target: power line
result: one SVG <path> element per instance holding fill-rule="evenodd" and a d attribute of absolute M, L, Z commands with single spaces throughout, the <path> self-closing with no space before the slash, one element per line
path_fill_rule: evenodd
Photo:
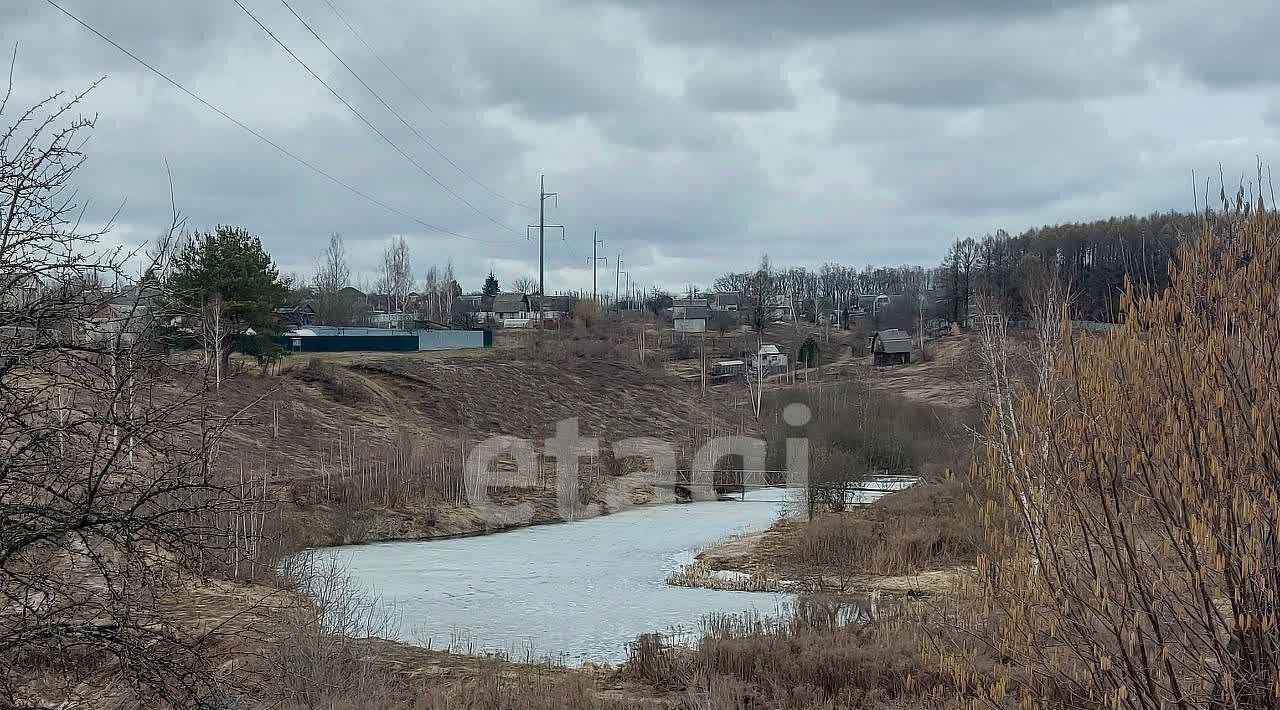
<path fill-rule="evenodd" d="M 288 3 L 282 0 L 285 5 L 343 66 L 390 111 L 425 144 L 463 175 L 482 188 L 495 196 L 523 209 L 532 210 L 531 206 L 513 199 L 495 190 L 470 174 L 448 156 L 410 124 L 365 83 L 363 79 L 343 61 L 317 33 L 293 9 Z M 349 23 L 340 11 L 328 0 L 323 0 L 329 8 L 347 28 L 366 48 L 389 73 L 425 108 L 434 115 L 435 111 L 422 98 L 379 54 L 355 27 Z"/>
<path fill-rule="evenodd" d="M 429 112 L 436 116 L 437 120 L 448 127 L 447 123 L 437 115 L 435 111 L 392 67 L 388 65 L 355 27 L 348 22 L 343 14 L 328 0 L 323 0 L 330 9 L 370 52 L 388 72 L 394 76 L 409 93 Z M 526 206 L 522 203 L 516 203 Z"/>
<path fill-rule="evenodd" d="M 500 243 L 463 234 L 429 223 L 388 204 L 358 189 L 280 145 L 253 128 L 235 118 L 186 87 L 61 6 L 54 0 L 45 1 L 61 13 L 202 105 L 206 108 L 245 131 L 282 154 L 348 191 L 377 206 L 434 232 L 463 239 L 488 243 Z"/>
<path fill-rule="evenodd" d="M 322 85 L 372 131 L 433 182 L 479 215 L 496 225 L 518 235 L 518 231 L 493 217 L 473 204 L 460 194 L 441 181 L 372 123 L 293 51 L 273 32 L 267 27 L 239 0 L 232 0 L 242 11 L 317 81 Z"/>

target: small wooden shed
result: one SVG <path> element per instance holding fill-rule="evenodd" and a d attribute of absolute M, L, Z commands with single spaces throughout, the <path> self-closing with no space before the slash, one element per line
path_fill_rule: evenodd
<path fill-rule="evenodd" d="M 900 329 L 889 329 L 876 332 L 871 338 L 870 347 L 875 365 L 906 364 L 910 362 L 912 346 L 911 336 L 907 332 Z"/>
<path fill-rule="evenodd" d="M 711 369 L 710 376 L 713 383 L 725 382 L 746 377 L 747 366 L 745 361 L 736 359 L 716 362 Z"/>

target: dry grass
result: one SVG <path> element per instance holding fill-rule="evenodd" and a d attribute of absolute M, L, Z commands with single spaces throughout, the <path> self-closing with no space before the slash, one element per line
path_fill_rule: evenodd
<path fill-rule="evenodd" d="M 869 356 L 864 360 L 858 373 L 860 378 L 872 389 L 909 400 L 962 411 L 976 407 L 985 397 L 984 374 L 977 337 L 970 335 L 945 337 L 925 342 L 930 359 L 901 366 L 877 367 L 871 366 Z"/>
<path fill-rule="evenodd" d="M 750 432 L 753 424 L 659 370 L 627 359 L 627 352 L 609 336 L 593 335 L 592 328 L 508 338 L 504 349 L 447 354 L 344 354 L 301 358 L 271 377 L 249 369 L 222 383 L 215 406 L 239 414 L 214 462 L 227 475 L 263 483 L 272 508 L 268 526 L 286 538 L 273 544 L 283 552 L 307 546 L 456 535 L 505 527 L 505 523 L 484 520 L 469 509 L 461 468 L 469 446 L 490 435 L 502 434 L 530 439 L 537 444 L 555 432 L 556 421 L 576 417 L 584 435 L 600 438 L 605 455 L 583 465 L 581 486 L 586 502 L 608 507 L 621 500 L 632 503 L 668 498 L 656 490 L 644 495 L 616 477 L 647 466 L 641 459 L 616 461 L 607 452 L 612 442 L 632 436 L 651 436 L 674 442 L 686 458 L 709 435 Z M 488 491 L 498 503 L 531 503 L 537 523 L 556 519 L 554 471 L 547 461 L 533 477 L 515 477 L 511 461 L 499 461 Z"/>
<path fill-rule="evenodd" d="M 976 506 L 971 502 L 965 483 L 949 480 L 931 483 L 927 482 L 887 495 L 871 505 L 837 513 L 822 513 L 811 522 L 791 519 L 779 521 L 768 530 L 717 543 L 700 553 L 695 563 L 676 572 L 668 582 L 680 586 L 757 591 L 806 591 L 845 598 L 877 592 L 892 596 L 950 594 L 961 580 L 970 574 L 982 544 Z"/>
<path fill-rule="evenodd" d="M 356 593 L 341 570 L 332 566 L 315 566 L 305 556 L 286 566 L 274 586 L 193 580 L 175 586 L 166 606 L 169 621 L 197 641 L 219 678 L 206 708 L 414 708 L 624 710 L 670 707 L 656 700 L 651 688 L 612 677 L 611 672 L 594 668 L 568 669 L 551 662 L 514 662 L 502 656 L 473 657 L 378 639 L 398 623 L 398 616 L 371 597 Z M 112 680 L 105 676 L 86 692 L 86 704 L 67 707 L 135 707 L 113 692 Z"/>
<path fill-rule="evenodd" d="M 704 560 L 696 560 L 692 563 L 683 566 L 670 572 L 665 583 L 674 586 L 722 590 L 727 591 L 773 592 L 794 592 L 795 584 L 769 576 L 737 570 L 716 569 L 711 562 Z"/>
<path fill-rule="evenodd" d="M 708 619 L 704 635 L 691 648 L 667 643 L 652 633 L 636 640 L 621 675 L 641 680 L 662 691 L 683 691 L 684 700 L 680 707 L 725 710 L 744 708 L 798 708 L 804 710 L 833 710 L 837 708 L 909 708 L 942 696 L 947 687 L 944 679 L 932 673 L 922 659 L 919 638 L 897 615 L 868 623 L 865 611 L 814 599 L 802 599 L 790 613 L 779 618 L 727 616 Z"/>
<path fill-rule="evenodd" d="M 885 496 L 872 505 L 851 511 L 822 514 L 806 524 L 797 525 L 789 545 L 783 548 L 781 557 L 773 562 L 781 568 L 801 570 L 806 573 L 820 573 L 826 568 L 851 570 L 866 574 L 901 575 L 973 563 L 981 547 L 982 536 L 977 509 L 970 500 L 967 486 L 959 480 L 949 479 L 940 482 L 924 483 Z"/>
<path fill-rule="evenodd" d="M 808 516 L 824 511 L 840 512 L 858 504 L 855 494 L 858 486 L 868 480 L 893 475 L 919 476 L 929 480 L 941 480 L 947 470 L 967 470 L 972 456 L 972 428 L 978 419 L 974 409 L 958 410 L 912 399 L 872 387 L 860 380 L 790 388 L 771 393 L 762 413 L 773 469 L 785 468 L 786 440 L 804 434 L 810 448 Z M 806 405 L 812 419 L 802 428 L 788 426 L 782 413 L 793 403 Z"/>
<path fill-rule="evenodd" d="M 239 408 L 264 398 L 247 411 L 220 460 L 226 470 L 254 469 L 279 505 L 260 525 L 277 544 L 258 553 L 277 556 L 304 545 L 466 532 L 485 525 L 469 516 L 452 479 L 460 439 L 501 429 L 536 439 L 547 436 L 557 418 L 578 415 L 584 431 L 605 440 L 634 435 L 667 436 L 691 446 L 703 435 L 736 428 L 731 412 L 715 402 L 698 401 L 694 391 L 649 365 L 607 361 L 626 352 L 583 333 L 557 345 L 539 344 L 546 361 L 530 357 L 527 343 L 477 357 L 421 358 L 374 355 L 317 361 L 289 368 L 278 378 L 247 374 L 223 384 L 222 406 Z M 321 626 L 325 612 L 305 604 L 279 608 L 255 628 L 258 640 L 229 649 L 244 685 L 243 698 L 279 707 L 428 708 L 635 708 L 850 707 L 910 697 L 899 673 L 915 672 L 907 641 L 845 625 L 792 620 L 789 627 L 722 624 L 692 651 L 672 651 L 657 642 L 657 657 L 672 658 L 667 671 L 622 672 L 617 678 L 591 669 L 577 670 L 461 657 L 365 638 L 377 631 L 358 625 Z M 817 435 L 831 445 L 857 449 L 887 431 L 913 463 L 937 458 L 922 444 L 911 443 L 937 417 L 905 406 L 886 419 L 889 429 L 848 433 L 839 420 L 817 419 Z M 490 492 L 499 502 L 546 497 L 540 515 L 555 516 L 552 492 L 512 484 Z M 922 532 L 901 559 L 924 559 L 940 550 L 952 554 L 952 531 L 938 530 L 941 547 Z M 865 394 L 862 390 L 833 386 L 817 409 L 825 415 Z M 904 505 L 874 527 L 924 510 L 921 506 Z M 605 473 L 614 478 L 629 469 L 612 461 Z M 867 669 L 865 679 L 848 680 L 849 668 Z M 648 678 L 669 676 L 655 687 Z"/>
<path fill-rule="evenodd" d="M 710 620 L 706 634 L 691 647 L 665 643 L 659 635 L 638 638 L 622 674 L 697 699 L 685 708 L 801 708 L 808 709 L 949 707 L 956 690 L 924 656 L 936 619 L 930 607 L 909 599 L 923 593 L 952 590 L 974 564 L 982 539 L 975 502 L 965 481 L 945 474 L 946 469 L 969 470 L 972 410 L 932 404 L 856 382 L 785 391 L 772 401 L 766 414 L 771 440 L 796 435 L 778 421 L 781 408 L 794 400 L 808 403 L 815 417 L 805 431 L 815 452 L 812 472 L 820 483 L 853 483 L 886 472 L 921 474 L 924 481 L 865 506 L 838 506 L 818 512 L 812 520 L 783 520 L 765 532 L 732 540 L 699 556 L 699 561 L 669 579 L 674 584 L 745 589 L 804 589 L 825 593 L 822 599 L 802 599 L 793 612 L 779 619 L 725 617 Z M 881 602 L 881 592 L 908 597 L 900 602 Z M 964 602 L 951 596 L 949 605 Z"/>
<path fill-rule="evenodd" d="M 798 510 L 763 533 L 713 546 L 699 555 L 698 562 L 671 578 L 673 584 L 719 588 L 764 589 L 798 589 L 847 597 L 874 591 L 913 595 L 947 590 L 974 565 L 983 541 L 973 489 L 964 474 L 970 467 L 976 411 L 916 400 L 855 380 L 780 391 L 770 398 L 764 417 L 773 452 L 784 450 L 784 439 L 798 433 L 782 421 L 781 411 L 794 401 L 807 404 L 814 417 L 804 429 L 811 449 L 810 492 L 813 502 L 808 510 Z M 922 481 L 907 489 L 887 494 L 868 506 L 859 503 L 855 495 L 864 482 L 886 474 L 918 475 Z"/>

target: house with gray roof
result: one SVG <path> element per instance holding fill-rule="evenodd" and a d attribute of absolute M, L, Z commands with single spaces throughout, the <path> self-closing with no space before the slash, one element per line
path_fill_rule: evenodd
<path fill-rule="evenodd" d="M 522 293 L 499 293 L 494 296 L 492 310 L 494 318 L 498 320 L 523 318 L 530 310 L 530 297 Z"/>
<path fill-rule="evenodd" d="M 708 301 L 708 305 L 711 310 L 718 311 L 737 311 L 741 309 L 742 303 L 742 295 L 737 292 L 717 292 L 709 295 Z"/>
<path fill-rule="evenodd" d="M 541 313 L 543 318 L 558 319 L 570 317 L 573 307 L 573 297 L 566 295 L 550 295 L 540 298 L 537 294 L 529 296 L 529 310 L 534 318 L 540 317 L 536 314 Z"/>
<path fill-rule="evenodd" d="M 874 365 L 901 364 L 906 364 L 910 362 L 912 347 L 912 340 L 910 334 L 900 329 L 885 329 L 877 332 L 870 337 L 870 348 L 873 354 Z"/>
<path fill-rule="evenodd" d="M 681 332 L 705 332 L 709 310 L 708 301 L 704 298 L 686 298 L 684 299 L 675 299 L 671 308 L 674 330 Z"/>

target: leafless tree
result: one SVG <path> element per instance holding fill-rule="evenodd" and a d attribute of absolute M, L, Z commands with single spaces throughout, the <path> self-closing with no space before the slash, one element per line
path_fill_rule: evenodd
<path fill-rule="evenodd" d="M 436 320 L 447 323 L 452 319 L 455 298 L 461 292 L 457 283 L 452 260 L 449 260 L 441 276 L 440 287 L 437 293 L 439 304 L 440 317 Z"/>
<path fill-rule="evenodd" d="M 392 297 L 391 308 L 396 311 L 402 311 L 408 304 L 408 296 L 414 285 L 413 273 L 409 248 L 406 239 L 402 236 L 395 239 L 384 251 L 383 262 L 377 286 L 379 291 Z"/>
<path fill-rule="evenodd" d="M 453 317 L 453 308 L 456 297 L 460 292 L 454 273 L 452 261 L 448 261 L 443 270 L 432 264 L 428 269 L 421 290 L 421 296 L 417 305 L 418 314 L 424 319 L 441 323 L 450 323 Z"/>
<path fill-rule="evenodd" d="M 71 180 L 84 159 L 79 149 L 93 120 L 71 117 L 82 96 L 56 95 L 13 117 L 0 135 L 0 327 L 0 707 L 33 707 L 74 697 L 83 681 L 105 678 L 146 707 L 192 706 L 216 692 L 199 640 L 155 611 L 188 561 L 215 548 L 217 514 L 235 502 L 210 474 L 213 445 L 223 428 L 208 403 L 207 373 L 189 358 L 169 358 L 159 344 L 168 325 L 157 306 L 179 219 L 148 254 L 104 247 L 100 239 L 106 230 L 83 231 Z M 0 118 L 10 102 L 8 90 L 0 102 Z"/>
<path fill-rule="evenodd" d="M 515 292 L 522 293 L 527 295 L 536 293 L 538 288 L 537 280 L 527 277 L 518 277 L 511 282 L 513 288 Z"/>
<path fill-rule="evenodd" d="M 335 232 L 330 237 L 328 246 L 321 257 L 312 281 L 316 297 L 316 314 L 322 323 L 337 325 L 349 325 L 351 318 L 351 304 L 342 302 L 339 291 L 350 285 L 351 274 L 342 235 Z"/>

